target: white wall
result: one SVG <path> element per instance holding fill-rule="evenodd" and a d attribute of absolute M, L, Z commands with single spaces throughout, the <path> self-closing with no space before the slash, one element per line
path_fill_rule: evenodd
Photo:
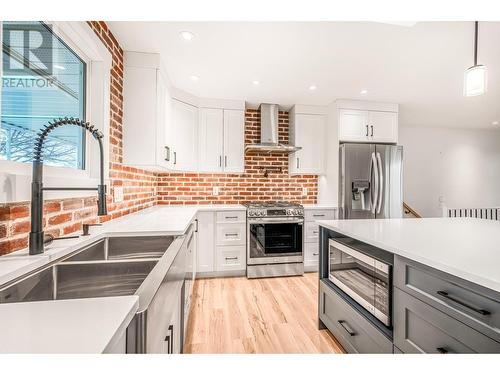
<path fill-rule="evenodd" d="M 409 127 L 399 126 L 399 143 L 404 146 L 404 198 L 407 203 L 423 216 L 428 217 L 441 216 L 442 212 L 439 203 L 439 197 L 444 197 L 445 205 L 449 207 L 485 207 L 500 206 L 500 130 L 470 130 L 446 128 L 418 127 Z"/>

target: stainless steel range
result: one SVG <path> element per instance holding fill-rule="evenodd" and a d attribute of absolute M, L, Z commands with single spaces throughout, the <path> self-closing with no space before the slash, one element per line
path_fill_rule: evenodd
<path fill-rule="evenodd" d="M 304 208 L 300 205 L 284 201 L 252 202 L 247 204 L 247 276 L 249 278 L 302 275 L 304 271 L 303 252 L 304 218 Z"/>

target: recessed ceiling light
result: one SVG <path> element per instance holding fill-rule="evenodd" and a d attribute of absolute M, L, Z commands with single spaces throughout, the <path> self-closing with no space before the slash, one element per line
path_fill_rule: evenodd
<path fill-rule="evenodd" d="M 360 94 L 364 95 L 368 93 L 368 90 L 366 89 L 364 89 L 360 91 Z"/>
<path fill-rule="evenodd" d="M 315 85 L 311 85 L 310 87 L 309 85 L 309 90 L 311 90 L 312 91 L 317 89 L 317 86 Z"/>
<path fill-rule="evenodd" d="M 186 41 L 190 41 L 194 39 L 195 35 L 192 33 L 188 31 L 181 31 L 179 34 L 181 38 L 185 40 Z"/>
<path fill-rule="evenodd" d="M 252 83 L 254 85 L 259 85 L 260 83 L 261 82 L 257 80 L 253 80 Z"/>
<path fill-rule="evenodd" d="M 191 75 L 190 78 L 191 80 L 196 82 L 197 81 L 199 80 L 199 77 L 195 75 Z"/>
<path fill-rule="evenodd" d="M 66 70 L 66 68 L 64 66 L 56 64 L 55 64 L 52 66 L 56 69 L 62 70 Z"/>
<path fill-rule="evenodd" d="M 494 121 L 493 120 L 492 125 L 498 125 L 499 123 L 499 121 Z"/>

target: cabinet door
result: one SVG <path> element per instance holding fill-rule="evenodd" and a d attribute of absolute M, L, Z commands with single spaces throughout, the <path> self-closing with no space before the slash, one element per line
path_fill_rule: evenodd
<path fill-rule="evenodd" d="M 167 98 L 168 94 L 165 79 L 160 71 L 158 69 L 156 75 L 157 76 L 156 83 L 156 155 L 156 164 L 161 167 L 167 168 L 169 166 L 167 158 L 166 145 L 167 147 L 167 125 L 168 117 L 170 114 L 170 108 L 167 108 Z"/>
<path fill-rule="evenodd" d="M 175 100 L 173 102 L 173 115 L 172 132 L 174 137 L 173 140 L 173 157 L 172 168 L 176 170 L 187 171 L 197 171 L 197 162 L 198 138 L 197 134 L 199 117 L 198 119 L 198 108 L 182 102 Z"/>
<path fill-rule="evenodd" d="M 143 166 L 155 166 L 156 160 L 154 141 L 156 138 L 156 95 L 157 73 L 156 69 L 125 66 L 124 71 L 123 96 L 124 109 L 123 116 L 123 162 L 128 165 Z"/>
<path fill-rule="evenodd" d="M 341 109 L 339 112 L 339 140 L 342 141 L 369 142 L 372 140 L 369 137 L 369 118 L 368 111 L 352 110 Z"/>
<path fill-rule="evenodd" d="M 304 268 L 306 272 L 317 272 L 319 265 L 319 241 L 317 242 L 305 243 L 304 254 Z"/>
<path fill-rule="evenodd" d="M 198 248 L 196 252 L 197 254 L 197 272 L 214 272 L 215 256 L 215 214 L 212 212 L 198 212 Z"/>
<path fill-rule="evenodd" d="M 322 115 L 306 114 L 298 114 L 295 116 L 294 137 L 294 144 L 303 148 L 294 153 L 292 157 L 296 159 L 291 161 L 291 173 L 295 174 L 320 174 L 324 173 L 325 141 L 325 134 L 326 116 Z"/>
<path fill-rule="evenodd" d="M 199 148 L 198 163 L 199 171 L 204 172 L 221 172 L 223 169 L 223 125 L 223 109 L 217 109 L 201 108 L 200 111 L 199 132 L 199 136 L 198 140 Z"/>
<path fill-rule="evenodd" d="M 368 122 L 370 126 L 370 137 L 372 141 L 376 142 L 397 143 L 398 133 L 398 113 L 392 112 L 370 111 L 369 116 Z M 373 127 L 373 133 L 372 130 L 372 125 Z"/>
<path fill-rule="evenodd" d="M 240 110 L 224 110 L 224 158 L 223 163 L 225 172 L 236 173 L 244 173 L 244 126 L 245 122 L 244 115 L 244 111 Z"/>

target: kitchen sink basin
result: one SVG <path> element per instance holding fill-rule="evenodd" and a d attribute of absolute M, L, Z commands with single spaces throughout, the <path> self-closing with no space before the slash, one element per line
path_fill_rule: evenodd
<path fill-rule="evenodd" d="M 65 260 L 64 262 L 85 261 L 110 260 L 126 260 L 151 259 L 160 258 L 164 254 L 176 237 L 172 236 L 143 236 L 141 237 L 110 237 L 97 242 Z"/>
<path fill-rule="evenodd" d="M 188 257 L 188 246 L 194 235 L 194 226 L 190 225 L 186 235 L 166 236 L 109 237 L 86 246 L 56 261 L 0 287 L 0 303 L 24 302 L 136 295 L 139 299 L 139 305 L 134 317 L 127 327 L 126 342 L 126 351 L 130 353 L 163 352 L 165 348 L 165 338 L 171 330 L 169 323 L 176 312 L 176 308 L 182 306 L 183 293 L 186 277 L 190 277 L 187 271 Z"/>
<path fill-rule="evenodd" d="M 132 295 L 136 293 L 140 286 L 175 239 L 175 236 L 144 236 L 140 237 L 109 237 L 88 246 L 62 261 L 33 274 L 5 288 L 0 291 L 0 303 L 82 298 Z"/>
<path fill-rule="evenodd" d="M 41 301 L 45 300 L 68 299 L 115 296 L 133 295 L 157 263 L 157 260 L 142 260 L 140 261 L 101 261 L 79 262 L 62 262 L 32 275 L 9 287 L 0 291 L 0 303 Z"/>

